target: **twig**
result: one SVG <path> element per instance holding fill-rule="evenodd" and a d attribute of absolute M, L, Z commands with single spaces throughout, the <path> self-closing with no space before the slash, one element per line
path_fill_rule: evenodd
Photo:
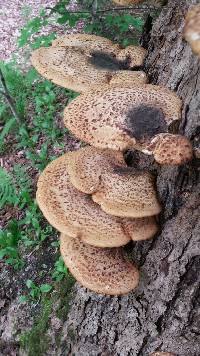
<path fill-rule="evenodd" d="M 98 0 L 93 0 L 92 5 L 92 16 L 95 17 L 97 13 L 98 9 Z"/>
<path fill-rule="evenodd" d="M 95 14 L 102 13 L 117 11 L 129 10 L 150 11 L 148 10 L 156 11 L 158 8 L 152 5 L 148 5 L 148 7 L 141 7 L 137 6 L 131 7 L 124 7 L 110 8 L 102 10 L 97 10 L 95 13 Z M 92 13 L 89 11 L 84 11 L 86 10 L 80 11 L 82 10 L 76 11 L 70 11 L 66 10 L 68 13 L 73 14 L 81 13 L 86 14 L 90 14 L 92 17 Z M 45 8 L 52 11 L 52 12 L 56 12 L 57 11 L 53 9 L 55 8 L 47 7 Z"/>
<path fill-rule="evenodd" d="M 7 87 L 4 76 L 3 75 L 1 68 L 0 69 L 0 83 L 2 84 L 3 90 L 0 90 L 0 94 L 2 94 L 6 100 L 15 118 L 19 125 L 22 122 L 21 118 L 18 113 L 16 109 L 15 103 L 8 90 Z"/>

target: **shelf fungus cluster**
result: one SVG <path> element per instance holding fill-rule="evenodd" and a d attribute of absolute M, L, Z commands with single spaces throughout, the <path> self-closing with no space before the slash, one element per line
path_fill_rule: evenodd
<path fill-rule="evenodd" d="M 144 1 L 145 0 L 113 0 L 113 3 L 115 3 L 122 6 L 127 5 L 133 5 L 138 4 Z"/>
<path fill-rule="evenodd" d="M 134 71 L 142 66 L 146 54 L 146 50 L 140 47 L 134 46 L 129 46 L 124 49 L 108 39 L 93 35 L 72 34 L 63 36 L 53 41 L 52 46 L 47 48 L 42 47 L 34 51 L 31 58 L 32 63 L 39 73 L 56 84 L 78 92 L 84 92 L 90 89 L 96 89 L 107 84 L 115 84 L 116 82 L 122 84 L 125 82 L 147 83 L 147 75 L 142 71 Z"/>
<path fill-rule="evenodd" d="M 186 17 L 184 29 L 183 33 L 184 37 L 191 47 L 193 52 L 200 57 L 200 4 L 196 4 L 198 5 L 193 6 L 188 12 Z"/>
<path fill-rule="evenodd" d="M 67 266 L 76 279 L 85 287 L 102 294 L 115 295 L 125 294 L 136 288 L 139 280 L 139 270 L 125 257 L 123 247 L 132 241 L 139 241 L 152 238 L 158 231 L 157 217 L 161 210 L 161 206 L 157 197 L 154 178 L 149 172 L 134 169 L 126 165 L 123 153 L 128 149 L 135 149 L 154 156 L 155 160 L 161 164 L 181 164 L 192 158 L 192 150 L 190 142 L 183 136 L 172 133 L 176 124 L 181 118 L 181 100 L 172 92 L 165 88 L 148 84 L 146 74 L 139 70 L 143 63 L 145 55 L 145 49 L 131 46 L 124 49 L 107 39 L 98 36 L 77 34 L 64 36 L 55 40 L 50 48 L 41 48 L 32 53 L 32 63 L 43 76 L 63 86 L 83 93 L 67 106 L 64 113 L 64 122 L 74 135 L 89 145 L 73 152 L 69 152 L 50 163 L 39 177 L 37 189 L 37 201 L 45 217 L 61 234 L 61 253 Z"/>

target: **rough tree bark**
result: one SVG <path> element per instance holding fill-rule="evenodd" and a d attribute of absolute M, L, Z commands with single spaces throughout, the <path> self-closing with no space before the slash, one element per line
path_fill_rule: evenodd
<path fill-rule="evenodd" d="M 179 356 L 200 356 L 200 350 L 200 254 L 200 197 L 199 160 L 195 159 L 183 167 L 160 167 L 153 165 L 152 169 L 157 171 L 157 182 L 158 190 L 164 209 L 161 219 L 161 233 L 151 242 L 136 243 L 133 248 L 132 255 L 140 267 L 141 277 L 139 288 L 134 292 L 122 297 L 110 297 L 100 296 L 76 285 L 74 297 L 68 319 L 65 324 L 60 354 L 64 355 L 89 356 L 108 356 L 112 355 L 129 356 L 147 356 L 151 352 L 159 350 L 172 352 Z M 146 69 L 152 83 L 163 85 L 175 91 L 183 100 L 183 121 L 179 130 L 192 140 L 196 147 L 200 144 L 200 60 L 193 55 L 189 47 L 182 37 L 182 32 L 185 14 L 190 6 L 196 4 L 197 0 L 169 0 L 153 27 L 148 47 L 149 52 L 146 63 Z M 137 155 L 138 163 L 142 162 Z"/>

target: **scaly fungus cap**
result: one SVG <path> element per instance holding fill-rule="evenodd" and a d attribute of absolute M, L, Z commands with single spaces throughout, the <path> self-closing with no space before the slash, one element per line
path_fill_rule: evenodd
<path fill-rule="evenodd" d="M 77 239 L 73 239 L 65 234 L 61 234 L 60 240 L 61 242 L 61 254 L 66 265 L 72 274 L 83 286 L 101 294 L 118 295 L 126 294 L 137 287 L 139 280 L 139 273 L 137 268 L 131 263 L 125 260 L 122 248 L 99 248 L 88 245 Z"/>
<path fill-rule="evenodd" d="M 100 36 L 84 34 L 71 34 L 69 35 L 65 35 L 58 38 L 52 42 L 52 47 L 68 47 L 81 48 L 88 51 L 93 52 L 93 51 L 97 52 L 110 53 L 116 56 L 117 60 L 122 63 L 127 63 L 127 68 L 131 68 L 135 67 L 142 66 L 147 53 L 145 49 L 139 46 L 134 46 L 132 45 L 128 46 L 124 49 L 119 45 L 114 43 L 110 40 L 106 38 Z M 106 62 L 106 57 L 104 59 Z"/>
<path fill-rule="evenodd" d="M 117 166 L 122 167 L 126 167 L 122 152 L 112 150 L 108 149 L 102 150 L 91 146 L 87 146 L 76 151 L 69 152 L 66 156 L 67 169 L 71 183 L 78 190 L 87 194 L 91 194 L 97 191 L 101 184 L 101 179 L 102 173 L 106 172 L 112 172 L 113 167 Z"/>
<path fill-rule="evenodd" d="M 147 218 L 139 219 L 130 219 L 111 216 L 102 211 L 98 204 L 94 203 L 90 196 L 79 191 L 71 184 L 67 170 L 67 153 L 48 165 L 41 175 L 38 182 L 38 187 L 36 196 L 39 206 L 47 220 L 57 229 L 61 232 L 73 237 L 78 238 L 89 244 L 100 247 L 118 247 L 126 244 L 132 239 L 138 238 L 138 225 L 142 232 L 144 224 L 148 229 L 149 222 Z M 136 233 L 134 230 L 137 224 Z"/>
<path fill-rule="evenodd" d="M 104 84 L 108 84 L 112 78 L 119 71 L 131 69 L 133 67 L 142 66 L 146 52 L 143 48 L 130 46 L 130 51 L 127 50 L 129 49 L 121 50 L 119 46 L 114 44 L 109 40 L 97 36 L 83 35 L 83 45 L 81 46 L 81 35 L 74 37 L 76 35 L 70 35 L 61 40 L 57 39 L 53 46 L 46 48 L 45 46 L 33 51 L 31 59 L 33 65 L 41 75 L 59 85 L 79 92 L 83 92 L 91 89 L 95 89 Z M 64 42 L 69 43 L 69 46 L 64 46 Z M 56 43 L 60 45 L 55 46 Z M 74 43 L 74 46 L 70 45 Z"/>
<path fill-rule="evenodd" d="M 165 352 L 161 352 L 157 351 L 157 352 L 152 353 L 148 356 L 175 356 L 175 354 L 173 353 Z"/>
<path fill-rule="evenodd" d="M 197 4 L 197 5 L 191 8 L 188 12 L 186 18 L 185 25 L 183 33 L 184 37 L 186 40 L 190 45 L 194 53 L 200 56 L 200 4 Z"/>
<path fill-rule="evenodd" d="M 155 137 L 151 142 L 149 146 L 149 153 L 153 153 L 155 159 L 159 164 L 178 165 L 183 164 L 188 161 L 192 159 L 193 155 L 193 149 L 191 144 L 189 140 L 185 137 L 181 135 L 176 135 L 166 133 L 160 134 Z"/>
<path fill-rule="evenodd" d="M 98 90 L 88 91 L 71 102 L 66 108 L 64 114 L 64 121 L 67 128 L 76 136 L 80 139 L 96 147 L 103 148 L 108 148 L 123 151 L 129 148 L 137 148 L 143 150 L 151 141 L 156 135 L 167 131 L 171 123 L 181 118 L 181 100 L 177 97 L 175 93 L 166 88 L 154 85 L 147 84 L 134 86 L 126 84 L 122 86 L 118 85 L 112 87 L 106 86 Z"/>
<path fill-rule="evenodd" d="M 144 1 L 145 0 L 112 0 L 113 2 L 119 5 L 131 5 L 140 3 Z"/>
<path fill-rule="evenodd" d="M 138 241 L 150 239 L 159 231 L 155 216 L 149 216 L 149 217 L 126 219 L 125 228 L 128 233 L 133 241 Z"/>
<path fill-rule="evenodd" d="M 145 84 L 149 81 L 148 80 L 146 73 L 142 71 L 135 71 L 125 70 L 127 71 L 120 70 L 122 71 L 117 71 L 112 77 L 109 83 L 109 85 L 113 85 L 114 87 L 117 83 L 118 84 L 124 85 L 124 83 L 132 85 L 141 84 Z"/>
<path fill-rule="evenodd" d="M 137 46 L 129 45 L 131 46 L 129 46 L 122 50 L 120 52 L 117 56 L 117 59 L 122 61 L 126 61 L 128 58 L 128 62 L 129 68 L 140 67 L 143 63 L 146 56 L 147 52 L 144 48 Z"/>
<path fill-rule="evenodd" d="M 110 49 L 112 52 L 112 50 L 116 50 L 120 51 L 121 47 L 117 44 L 115 44 L 110 40 L 101 36 L 94 35 L 88 34 L 81 34 L 77 33 L 79 34 L 70 34 L 61 36 L 56 39 L 52 42 L 52 46 L 55 47 L 72 47 L 83 48 L 83 49 L 100 51 L 104 50 L 106 51 Z"/>
<path fill-rule="evenodd" d="M 121 152 L 107 149 L 103 150 L 88 146 L 76 151 L 72 152 L 68 154 L 68 159 L 67 168 L 70 178 L 71 183 L 79 190 L 85 193 L 91 194 L 94 201 L 99 204 L 106 213 L 116 216 L 125 217 L 142 217 L 155 215 L 160 213 L 161 207 L 157 199 L 153 178 L 148 172 L 139 172 L 128 167 L 126 165 Z"/>

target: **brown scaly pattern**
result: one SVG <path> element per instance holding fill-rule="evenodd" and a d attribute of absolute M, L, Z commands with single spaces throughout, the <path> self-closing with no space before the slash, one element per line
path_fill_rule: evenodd
<path fill-rule="evenodd" d="M 77 239 L 73 239 L 67 235 L 61 234 L 60 241 L 61 239 L 61 254 L 65 263 L 68 267 L 70 271 L 79 282 L 86 287 L 98 293 L 112 295 L 126 294 L 137 287 L 139 280 L 139 274 L 137 268 L 131 263 L 125 260 L 122 249 L 118 248 L 106 249 L 101 249 L 85 244 Z"/>
<path fill-rule="evenodd" d="M 199 56 L 200 56 L 200 4 L 197 5 L 192 7 L 189 11 L 186 17 L 185 24 L 185 26 L 183 32 L 184 37 L 191 47 L 193 52 Z"/>
<path fill-rule="evenodd" d="M 122 151 L 140 144 L 140 140 L 137 140 L 130 131 L 127 119 L 129 111 L 144 105 L 152 107 L 162 111 L 166 125 L 170 125 L 173 121 L 180 120 L 181 116 L 181 108 L 182 104 L 180 99 L 173 92 L 166 88 L 147 84 L 142 85 L 128 85 L 111 87 L 107 86 L 98 90 L 88 91 L 77 98 L 66 107 L 64 114 L 64 122 L 67 128 L 78 138 L 96 147 L 103 148 L 109 148 Z M 149 143 L 148 137 L 146 142 Z"/>
<path fill-rule="evenodd" d="M 85 49 L 89 50 L 93 50 L 106 51 L 110 49 L 110 51 L 115 50 L 120 51 L 121 47 L 117 44 L 112 44 L 114 43 L 110 40 L 101 36 L 84 34 L 77 33 L 77 34 L 64 35 L 59 37 L 52 42 L 52 46 L 55 47 L 76 47 Z"/>
<path fill-rule="evenodd" d="M 115 216 L 126 217 L 145 217 L 159 214 L 161 210 L 161 207 L 157 199 L 152 175 L 147 172 L 139 172 L 128 167 L 126 165 L 121 152 L 107 149 L 103 150 L 88 146 L 77 151 L 72 152 L 68 154 L 68 160 L 67 167 L 71 182 L 78 190 L 88 194 L 92 194 L 93 200 L 100 205 L 103 210 L 107 213 Z"/>
<path fill-rule="evenodd" d="M 141 235 L 145 233 L 147 239 L 152 237 L 152 222 L 149 218 L 133 219 L 115 217 L 107 214 L 101 209 L 99 205 L 93 202 L 89 195 L 83 193 L 74 188 L 69 179 L 66 162 L 67 154 L 50 163 L 43 172 L 40 177 L 38 183 L 38 187 L 36 196 L 38 204 L 44 215 L 51 224 L 62 233 L 67 233 L 70 237 L 78 238 L 89 244 L 100 247 L 117 247 L 127 244 L 131 239 L 136 240 L 141 238 Z M 144 232 L 144 225 L 146 229 Z"/>
<path fill-rule="evenodd" d="M 119 45 L 114 44 L 109 40 L 99 36 L 78 34 L 65 36 L 56 39 L 51 47 L 42 47 L 34 51 L 31 58 L 32 64 L 41 75 L 59 85 L 78 92 L 84 92 L 90 89 L 95 89 L 104 84 L 109 84 L 110 80 L 117 75 L 118 81 L 121 73 L 121 83 L 127 79 L 129 83 L 130 81 L 128 74 L 132 77 L 132 81 L 138 83 L 144 83 L 146 76 L 142 76 L 136 72 L 133 75 L 130 69 L 143 65 L 146 54 L 146 50 L 140 47 L 134 46 L 130 46 L 123 50 Z M 127 75 L 123 76 L 124 71 L 128 71 Z"/>
<path fill-rule="evenodd" d="M 119 5 L 131 5 L 140 3 L 144 1 L 145 0 L 113 0 L 113 2 Z"/>

